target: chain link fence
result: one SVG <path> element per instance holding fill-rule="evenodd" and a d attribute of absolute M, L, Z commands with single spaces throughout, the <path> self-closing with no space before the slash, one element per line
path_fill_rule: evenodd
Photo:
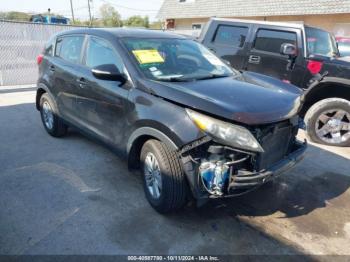
<path fill-rule="evenodd" d="M 36 58 L 42 51 L 45 44 L 51 36 L 61 31 L 72 29 L 72 26 L 62 25 L 43 24 L 22 22 L 4 21 L 0 21 L 0 86 L 5 86 L 29 84 L 35 84 L 38 76 L 38 70 L 36 62 Z"/>
<path fill-rule="evenodd" d="M 80 27 L 65 25 L 42 24 L 40 23 L 18 22 L 0 20 L 0 86 L 24 85 L 36 83 L 38 75 L 38 68 L 36 62 L 36 58 L 42 51 L 46 42 L 55 34 L 62 31 Z M 170 32 L 186 35 L 194 37 L 194 30 L 171 30 Z"/>

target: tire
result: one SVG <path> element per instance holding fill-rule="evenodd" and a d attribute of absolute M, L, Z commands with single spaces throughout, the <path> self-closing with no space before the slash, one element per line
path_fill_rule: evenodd
<path fill-rule="evenodd" d="M 177 152 L 171 150 L 163 143 L 157 140 L 151 140 L 146 141 L 142 148 L 140 157 L 141 163 L 141 171 L 143 175 L 143 184 L 146 197 L 152 207 L 161 214 L 172 212 L 181 208 L 187 203 L 188 187 L 186 179 Z M 159 176 L 153 175 L 153 183 L 152 181 L 148 167 L 150 166 L 149 161 L 153 157 L 156 161 L 154 166 L 159 166 Z M 157 186 L 158 183 L 162 186 L 158 187 L 159 195 L 153 194 L 151 188 Z M 156 171 L 156 168 L 152 169 Z"/>
<path fill-rule="evenodd" d="M 48 94 L 46 93 L 45 93 L 41 96 L 40 101 L 40 111 L 41 119 L 45 129 L 51 136 L 56 137 L 60 137 L 64 136 L 67 132 L 67 127 L 57 115 L 57 112 L 54 104 L 52 100 Z M 51 112 L 52 120 L 48 120 L 48 114 L 50 114 Z M 44 113 L 47 109 L 49 113 Z"/>
<path fill-rule="evenodd" d="M 311 141 L 322 144 L 334 146 L 350 146 L 350 101 L 344 99 L 338 98 L 327 98 L 316 103 L 308 110 L 305 116 L 305 120 L 307 136 Z"/>

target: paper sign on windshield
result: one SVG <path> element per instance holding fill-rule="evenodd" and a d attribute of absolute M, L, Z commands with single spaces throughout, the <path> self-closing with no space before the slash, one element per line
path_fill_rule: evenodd
<path fill-rule="evenodd" d="M 134 50 L 132 51 L 134 55 L 140 64 L 157 63 L 164 63 L 164 60 L 157 50 L 153 49 L 154 50 Z"/>

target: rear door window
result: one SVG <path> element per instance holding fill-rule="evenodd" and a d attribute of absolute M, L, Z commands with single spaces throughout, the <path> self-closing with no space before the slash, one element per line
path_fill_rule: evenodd
<path fill-rule="evenodd" d="M 86 53 L 86 66 L 87 66 L 91 68 L 95 68 L 94 67 L 106 64 L 113 64 L 118 68 L 120 72 L 123 72 L 123 65 L 121 57 L 117 54 L 115 50 L 111 47 L 109 43 L 105 41 L 95 37 L 90 37 L 87 48 Z"/>
<path fill-rule="evenodd" d="M 280 49 L 282 44 L 285 43 L 289 43 L 295 45 L 297 44 L 297 37 L 296 33 L 292 32 L 283 31 L 271 30 L 262 29 L 258 30 L 257 35 L 255 40 L 254 49 L 273 53 L 280 53 Z"/>
<path fill-rule="evenodd" d="M 248 33 L 248 27 L 231 26 L 227 25 L 219 25 L 217 30 L 213 41 L 215 44 L 228 45 L 234 47 L 243 47 L 244 44 Z"/>
<path fill-rule="evenodd" d="M 52 56 L 53 54 L 53 49 L 55 41 L 55 37 L 53 38 L 52 38 L 45 44 L 44 51 L 43 50 L 44 55 L 48 56 Z"/>
<path fill-rule="evenodd" d="M 65 37 L 60 37 L 57 39 L 55 51 L 55 56 L 59 57 L 65 60 L 76 64 L 80 63 L 81 53 L 84 40 L 84 36 L 63 36 Z"/>

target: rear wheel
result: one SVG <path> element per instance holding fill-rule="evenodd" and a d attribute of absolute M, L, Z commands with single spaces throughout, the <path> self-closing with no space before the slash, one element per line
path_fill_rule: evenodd
<path fill-rule="evenodd" d="M 177 152 L 169 149 L 165 144 L 157 140 L 148 140 L 142 147 L 140 159 L 141 161 L 141 170 L 143 174 L 143 182 L 146 198 L 154 209 L 161 213 L 167 213 L 179 209 L 185 205 L 187 201 L 187 196 L 188 190 L 187 183 Z"/>
<path fill-rule="evenodd" d="M 40 111 L 42 122 L 47 132 L 51 135 L 55 137 L 60 137 L 65 135 L 67 131 L 67 127 L 57 115 L 55 109 L 54 105 L 51 98 L 50 97 L 47 93 L 45 93 L 41 96 L 40 101 Z"/>
<path fill-rule="evenodd" d="M 305 116 L 305 120 L 307 133 L 308 138 L 313 141 L 319 143 L 327 145 L 340 146 L 350 146 L 350 101 L 344 99 L 336 98 L 329 98 L 320 101 L 314 104 L 308 111 Z"/>

